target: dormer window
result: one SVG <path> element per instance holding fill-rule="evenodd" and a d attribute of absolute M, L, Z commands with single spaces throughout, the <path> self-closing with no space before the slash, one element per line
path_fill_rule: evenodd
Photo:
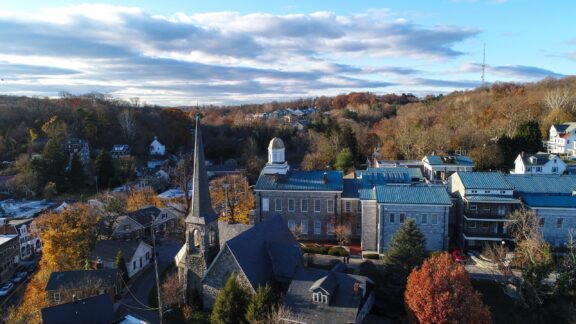
<path fill-rule="evenodd" d="M 313 302 L 319 302 L 320 300 L 320 294 L 318 293 L 313 293 Z"/>
<path fill-rule="evenodd" d="M 316 292 L 318 293 L 313 293 L 313 302 L 328 304 L 329 299 L 328 296 L 320 292 Z"/>

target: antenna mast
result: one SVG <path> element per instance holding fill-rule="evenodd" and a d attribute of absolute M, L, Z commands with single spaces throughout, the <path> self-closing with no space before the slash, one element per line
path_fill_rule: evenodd
<path fill-rule="evenodd" d="M 486 62 L 485 47 L 486 47 L 484 43 L 483 52 L 483 59 L 482 68 L 481 83 L 483 87 L 485 84 L 485 72 Z"/>

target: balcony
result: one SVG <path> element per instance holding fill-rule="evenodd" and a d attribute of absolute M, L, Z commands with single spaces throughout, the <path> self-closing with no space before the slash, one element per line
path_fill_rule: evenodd
<path fill-rule="evenodd" d="M 487 231 L 477 230 L 472 230 L 468 229 L 463 231 L 463 235 L 465 240 L 483 240 L 492 241 L 509 240 L 513 240 L 512 234 L 506 233 L 496 233 Z"/>
<path fill-rule="evenodd" d="M 510 213 L 507 211 L 504 215 L 503 213 L 496 210 L 483 211 L 483 210 L 474 211 L 470 210 L 465 210 L 464 215 L 467 220 L 482 220 L 503 221 L 507 221 L 506 216 Z"/>

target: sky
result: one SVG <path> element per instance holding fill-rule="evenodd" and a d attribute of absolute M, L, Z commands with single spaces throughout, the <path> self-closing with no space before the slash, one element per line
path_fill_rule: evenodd
<path fill-rule="evenodd" d="M 141 102 L 169 106 L 205 104 L 228 105 L 288 100 L 359 91 L 378 93 L 411 93 L 421 96 L 474 88 L 481 85 L 483 54 L 485 47 L 485 79 L 487 83 L 500 81 L 533 82 L 547 77 L 560 78 L 576 72 L 576 0 L 543 1 L 537 0 L 417 0 L 373 1 L 361 0 L 255 1 L 145 0 L 89 2 L 58 0 L 21 0 L 2 3 L 0 9 L 0 94 L 56 97 L 62 92 L 77 94 L 99 92 L 123 99 L 138 97 Z"/>

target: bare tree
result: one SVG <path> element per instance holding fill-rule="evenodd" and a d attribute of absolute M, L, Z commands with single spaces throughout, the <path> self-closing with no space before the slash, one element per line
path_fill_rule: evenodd
<path fill-rule="evenodd" d="M 177 272 L 173 272 L 167 276 L 164 280 L 162 284 L 162 300 L 165 305 L 169 307 L 174 306 L 179 306 L 183 301 L 182 297 L 183 293 L 183 286 L 180 282 Z"/>
<path fill-rule="evenodd" d="M 550 91 L 546 93 L 543 100 L 545 105 L 551 110 L 559 109 L 560 110 L 569 110 L 573 111 L 576 110 L 576 98 L 569 89 L 563 88 L 565 89 L 555 89 Z"/>
<path fill-rule="evenodd" d="M 133 111 L 129 109 L 124 109 L 118 116 L 118 120 L 121 127 L 126 140 L 131 143 L 135 135 L 136 131 L 136 127 L 135 116 Z"/>
<path fill-rule="evenodd" d="M 265 322 L 271 324 L 276 324 L 299 323 L 303 322 L 302 316 L 298 314 L 293 313 L 290 309 L 283 305 L 279 304 L 272 307 L 272 311 L 268 315 Z"/>
<path fill-rule="evenodd" d="M 181 212 L 185 212 L 186 215 L 189 211 L 191 206 L 191 198 L 189 192 L 189 185 L 192 179 L 193 175 L 193 165 L 192 156 L 189 154 L 182 154 L 180 158 L 175 167 L 171 170 L 170 175 L 170 179 L 171 183 L 179 187 L 183 191 L 184 195 L 186 210 Z"/>

